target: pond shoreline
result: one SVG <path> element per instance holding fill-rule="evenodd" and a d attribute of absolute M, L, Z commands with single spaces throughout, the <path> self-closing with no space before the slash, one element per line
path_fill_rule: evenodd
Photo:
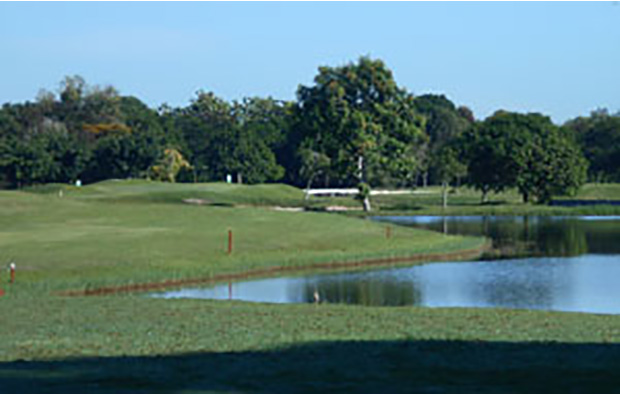
<path fill-rule="evenodd" d="M 264 277 L 276 274 L 307 271 L 308 270 L 334 270 L 358 268 L 377 267 L 402 264 L 419 264 L 433 261 L 470 260 L 480 257 L 492 248 L 492 242 L 488 239 L 477 248 L 441 253 L 424 253 L 405 256 L 359 259 L 347 261 L 336 261 L 295 266 L 275 266 L 262 269 L 251 270 L 228 274 L 221 274 L 208 277 L 190 278 L 116 286 L 100 287 L 91 289 L 63 291 L 54 294 L 61 296 L 99 296 L 123 293 L 144 292 L 187 286 L 239 280 Z"/>

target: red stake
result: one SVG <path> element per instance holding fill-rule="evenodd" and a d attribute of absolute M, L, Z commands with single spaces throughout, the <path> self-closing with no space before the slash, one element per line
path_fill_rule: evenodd
<path fill-rule="evenodd" d="M 11 284 L 15 282 L 15 269 L 16 267 L 14 263 L 11 263 L 10 266 L 10 282 Z"/>
<path fill-rule="evenodd" d="M 228 249 L 227 253 L 230 254 L 232 253 L 233 245 L 233 237 L 232 230 L 229 229 L 228 232 Z"/>

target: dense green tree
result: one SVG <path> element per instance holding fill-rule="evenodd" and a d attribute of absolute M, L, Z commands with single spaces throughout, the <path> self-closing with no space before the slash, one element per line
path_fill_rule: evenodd
<path fill-rule="evenodd" d="M 596 182 L 620 182 L 620 115 L 611 115 L 605 110 L 600 110 L 592 113 L 589 117 L 580 117 L 566 123 L 565 128 L 571 130 L 576 140 L 579 144 L 590 164 L 589 171 L 589 179 Z"/>
<path fill-rule="evenodd" d="M 0 146 L 0 166 L 5 174 L 6 180 L 11 186 L 16 187 L 41 181 L 45 179 L 53 162 L 52 156 L 47 152 L 46 148 L 39 139 L 34 139 L 27 141 L 12 139 L 6 139 Z"/>
<path fill-rule="evenodd" d="M 189 154 L 188 157 L 195 168 L 205 174 L 207 179 L 223 181 L 228 174 L 234 175 L 238 182 L 246 182 L 253 183 L 279 180 L 283 175 L 284 169 L 277 164 L 275 155 L 271 147 L 282 142 L 282 125 L 277 115 L 281 108 L 272 99 L 247 99 L 240 103 L 229 103 L 208 92 L 199 92 L 197 97 L 188 108 L 178 111 L 174 114 L 176 127 L 184 137 Z"/>
<path fill-rule="evenodd" d="M 9 136 L 10 135 L 21 135 L 25 126 L 20 122 L 18 114 L 20 106 L 15 105 L 11 105 L 7 103 L 0 108 L 0 138 Z"/>
<path fill-rule="evenodd" d="M 286 134 L 288 127 L 289 115 L 292 103 L 275 100 L 270 97 L 266 98 L 253 97 L 249 98 L 245 98 L 239 103 L 233 103 L 233 110 L 236 123 L 241 127 L 249 132 L 254 133 L 270 147 L 274 149 L 281 147 L 286 138 Z"/>
<path fill-rule="evenodd" d="M 85 181 L 90 182 L 114 178 L 140 178 L 146 176 L 147 171 L 159 158 L 165 146 L 165 142 L 160 135 L 155 134 L 150 130 L 132 129 L 125 125 L 120 124 L 113 128 L 99 132 L 93 146 L 92 153 L 92 159 L 87 170 L 84 175 Z"/>
<path fill-rule="evenodd" d="M 62 124 L 58 125 L 49 125 L 46 130 L 20 138 L 10 137 L 0 140 L 0 167 L 10 185 L 14 187 L 36 183 L 69 182 L 76 180 L 88 161 L 88 153 L 79 144 L 74 137 L 67 132 Z"/>
<path fill-rule="evenodd" d="M 425 129 L 428 139 L 422 147 L 420 154 L 419 169 L 422 176 L 422 182 L 424 186 L 428 183 L 442 183 L 442 177 L 439 173 L 441 170 L 434 166 L 437 162 L 434 158 L 441 154 L 442 148 L 455 139 L 471 127 L 474 122 L 473 113 L 468 108 L 464 107 L 457 108 L 448 98 L 443 95 L 428 94 L 416 97 L 414 103 L 417 111 L 424 115 L 426 119 L 425 125 Z"/>
<path fill-rule="evenodd" d="M 55 182 L 64 183 L 75 182 L 86 168 L 90 158 L 90 153 L 85 145 L 80 142 L 76 135 L 69 133 L 62 123 L 51 124 L 48 131 L 38 136 L 42 140 L 47 152 L 52 156 L 52 163 L 45 178 L 39 182 Z"/>
<path fill-rule="evenodd" d="M 307 192 L 312 186 L 313 181 L 318 177 L 326 173 L 329 169 L 331 162 L 327 156 L 319 152 L 312 150 L 311 148 L 301 147 L 298 151 L 301 167 L 299 176 L 307 181 L 305 188 Z M 309 199 L 309 195 L 306 192 L 305 199 Z"/>
<path fill-rule="evenodd" d="M 34 183 L 57 182 L 70 182 L 76 179 L 85 166 L 88 159 L 88 150 L 78 140 L 75 135 L 67 130 L 65 124 L 47 116 L 46 109 L 41 107 L 36 103 L 27 103 L 13 106 L 5 105 L 0 113 L 0 171 L 3 175 L 4 180 L 14 187 Z"/>
<path fill-rule="evenodd" d="M 329 159 L 331 166 L 325 177 L 333 185 L 349 186 L 364 182 L 374 185 L 412 182 L 417 160 L 414 147 L 423 139 L 423 118 L 416 113 L 413 104 L 413 96 L 397 86 L 391 71 L 379 60 L 362 57 L 358 62 L 339 67 L 320 67 L 312 87 L 300 86 L 297 93 L 298 101 L 295 111 L 296 128 L 301 135 L 300 146 L 320 154 Z"/>
<path fill-rule="evenodd" d="M 192 176 L 190 180 L 184 179 L 181 181 L 186 181 L 201 182 L 210 180 L 210 176 L 208 167 L 209 159 L 207 150 L 208 146 L 208 127 L 205 121 L 188 111 L 188 109 L 166 109 L 165 111 L 161 111 L 160 118 L 161 123 L 167 136 L 180 136 L 175 139 L 180 141 L 178 145 L 180 151 L 184 156 L 192 165 Z"/>
<path fill-rule="evenodd" d="M 521 114 L 499 111 L 471 130 L 464 134 L 463 146 L 467 147 L 468 157 L 468 180 L 471 185 L 483 192 L 483 199 L 489 191 L 499 192 L 509 187 L 516 187 L 522 195 L 525 202 L 533 198 L 540 202 L 547 202 L 552 195 L 574 193 L 585 181 L 587 163 L 576 144 L 566 132 L 554 125 L 548 117 L 538 114 Z"/>
<path fill-rule="evenodd" d="M 547 201 L 554 194 L 573 192 L 583 181 L 584 162 L 576 141 L 592 163 L 590 177 L 594 180 L 620 180 L 620 117 L 603 111 L 568 122 L 565 131 L 560 130 L 545 117 L 534 114 L 523 115 L 500 112 L 476 125 L 471 109 L 456 106 L 443 95 L 425 95 L 415 98 L 397 85 L 390 70 L 379 60 L 362 57 L 357 62 L 338 67 L 320 67 L 312 85 L 298 87 L 296 103 L 256 97 L 230 102 L 220 99 L 212 93 L 200 91 L 187 107 L 173 109 L 165 105 L 155 112 L 135 97 L 122 96 L 111 86 L 89 86 L 81 76 L 66 76 L 57 92 L 40 91 L 35 102 L 2 105 L 0 112 L 0 184 L 15 186 L 48 182 L 72 182 L 78 178 L 90 182 L 112 178 L 145 177 L 154 165 L 161 165 L 161 154 L 167 150 L 177 152 L 191 163 L 191 171 L 186 168 L 173 178 L 183 181 L 224 180 L 229 173 L 240 182 L 256 183 L 282 180 L 298 186 L 358 186 L 365 207 L 370 208 L 370 186 L 407 186 L 416 185 L 419 173 L 428 174 L 431 182 L 441 183 L 446 191 L 449 184 L 463 176 L 463 158 L 467 162 L 468 183 L 481 190 L 484 195 L 510 187 L 517 187 L 526 200 Z"/>

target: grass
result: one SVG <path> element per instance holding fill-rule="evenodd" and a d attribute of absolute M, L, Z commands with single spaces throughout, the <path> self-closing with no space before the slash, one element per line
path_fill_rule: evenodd
<path fill-rule="evenodd" d="M 521 197 L 516 190 L 511 190 L 498 194 L 491 194 L 487 203 L 481 204 L 480 192 L 464 187 L 452 190 L 449 196 L 449 205 L 445 210 L 442 206 L 441 187 L 417 188 L 415 194 L 403 195 L 383 195 L 373 196 L 371 200 L 376 211 L 371 215 L 520 215 L 620 215 L 620 206 L 613 206 L 609 205 L 566 207 L 531 204 L 524 204 Z M 561 200 L 579 199 L 584 200 L 620 200 L 620 184 L 586 184 L 575 197 L 560 196 L 554 199 Z M 322 210 L 329 206 L 343 206 L 353 208 L 360 208 L 360 203 L 351 197 L 313 197 L 308 204 L 312 209 Z M 351 211 L 348 215 L 363 216 L 368 215 L 360 211 Z"/>
<path fill-rule="evenodd" d="M 299 206 L 303 200 L 303 192 L 296 188 L 281 184 L 267 184 L 253 185 L 217 183 L 196 184 L 186 183 L 178 183 L 174 184 L 136 180 L 109 180 L 83 187 L 77 187 L 61 184 L 49 184 L 31 187 L 25 190 L 28 192 L 42 194 L 57 194 L 61 189 L 65 196 L 80 199 L 88 199 L 101 200 L 109 202 L 160 203 L 170 203 L 183 204 L 183 199 L 203 199 L 208 205 L 221 206 L 246 205 L 263 206 Z"/>
<path fill-rule="evenodd" d="M 0 315 L 6 317 L 0 330 L 0 368 L 0 386 L 7 392 L 428 392 L 615 392 L 620 382 L 616 373 L 620 363 L 620 320 L 615 316 L 480 309 L 375 308 L 332 305 L 275 305 L 193 300 L 166 300 L 116 296 L 84 298 L 50 298 L 43 303 L 9 305 L 0 303 Z"/>
<path fill-rule="evenodd" d="M 16 362 L 0 366 L 0 376 L 13 378 L 2 383 L 7 392 L 41 392 L 42 387 L 48 391 L 73 393 L 142 392 L 169 392 L 322 393 L 476 393 L 597 393 L 616 392 L 620 381 L 615 373 L 618 368 L 618 346 L 558 344 L 552 343 L 490 343 L 455 341 L 375 341 L 361 342 L 340 341 L 304 344 L 284 349 L 219 353 L 195 353 L 178 355 L 104 358 L 96 357 L 50 362 Z"/>
<path fill-rule="evenodd" d="M 17 262 L 21 286 L 13 294 L 88 288 L 184 278 L 205 277 L 278 266 L 302 267 L 316 262 L 334 262 L 392 256 L 406 256 L 425 253 L 440 253 L 479 248 L 483 242 L 480 238 L 446 236 L 426 231 L 394 226 L 390 240 L 385 238 L 385 226 L 371 221 L 319 213 L 280 212 L 266 207 L 249 207 L 249 201 L 286 203 L 299 190 L 282 186 L 260 186 L 254 187 L 220 184 L 180 186 L 143 182 L 108 182 L 75 190 L 69 188 L 62 198 L 55 193 L 3 192 L 0 196 L 0 260 Z M 187 195 L 217 203 L 203 206 L 181 203 Z M 227 231 L 233 230 L 234 241 L 233 254 L 227 255 Z M 223 201 L 242 203 L 242 207 L 221 206 Z"/>
<path fill-rule="evenodd" d="M 409 307 L 384 308 L 336 305 L 276 305 L 221 301 L 149 299 L 137 293 L 100 297 L 61 297 L 54 293 L 61 290 L 230 273 L 279 265 L 301 268 L 313 262 L 418 253 L 454 251 L 480 246 L 482 239 L 448 236 L 393 225 L 392 239 L 384 239 L 385 224 L 333 214 L 282 212 L 271 210 L 267 205 L 298 206 L 304 197 L 298 189 L 275 185 L 253 187 L 219 184 L 187 185 L 113 181 L 80 188 L 63 187 L 63 198 L 58 196 L 59 185 L 0 194 L 0 262 L 17 261 L 18 283 L 8 286 L 5 271 L 0 274 L 0 285 L 8 294 L 0 298 L 0 387 L 3 392 L 495 392 L 617 392 L 620 385 L 617 372 L 620 367 L 620 316 L 492 309 L 436 309 Z M 227 229 L 235 231 L 235 250 L 231 257 L 225 253 Z M 182 203 L 185 198 L 200 198 L 210 203 L 201 207 Z M 460 196 L 465 207 L 476 196 L 467 192 Z M 397 202 L 406 197 L 391 197 L 387 200 Z M 594 187 L 590 195 L 605 193 Z"/>

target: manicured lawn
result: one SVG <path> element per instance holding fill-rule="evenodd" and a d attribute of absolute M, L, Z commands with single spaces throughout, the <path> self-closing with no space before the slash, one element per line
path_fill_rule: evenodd
<path fill-rule="evenodd" d="M 313 212 L 285 212 L 266 207 L 252 207 L 247 204 L 252 201 L 284 203 L 299 190 L 282 186 L 261 186 L 253 187 L 219 184 L 181 186 L 141 182 L 109 183 L 67 190 L 61 198 L 55 193 L 1 192 L 0 200 L 0 262 L 16 261 L 18 267 L 19 285 L 10 289 L 9 295 L 42 291 L 78 289 L 172 279 L 210 276 L 276 266 L 300 266 L 320 262 L 334 262 L 386 256 L 408 256 L 423 253 L 443 253 L 480 247 L 484 241 L 478 238 L 445 236 L 431 232 L 392 225 L 392 238 L 385 238 L 385 225 L 366 220 Z M 207 205 L 192 205 L 181 202 L 187 195 L 216 203 Z M 233 231 L 233 254 L 227 255 L 228 229 Z M 231 204 L 241 202 L 242 207 L 220 206 L 226 200 Z"/>
<path fill-rule="evenodd" d="M 0 284 L 7 294 L 0 299 L 0 392 L 490 392 L 617 392 L 620 387 L 620 316 L 485 309 L 438 309 L 407 307 L 384 308 L 336 305 L 277 305 L 222 301 L 153 299 L 141 293 L 86 297 L 58 297 L 58 291 L 171 279 L 218 275 L 276 266 L 302 267 L 311 263 L 470 249 L 482 246 L 483 239 L 454 237 L 393 225 L 391 239 L 385 239 L 385 224 L 328 213 L 275 211 L 267 206 L 298 206 L 304 200 L 300 190 L 278 185 L 252 187 L 220 184 L 175 185 L 135 182 L 108 182 L 78 189 L 63 187 L 63 197 L 58 196 L 59 185 L 22 192 L 0 192 L 0 263 L 18 262 L 17 284 L 7 285 L 7 271 L 1 271 Z M 226 255 L 227 229 L 234 229 L 234 254 Z M 192 205 L 181 202 L 188 198 L 202 199 L 209 204 Z M 476 196 L 463 193 L 464 204 Z"/>

